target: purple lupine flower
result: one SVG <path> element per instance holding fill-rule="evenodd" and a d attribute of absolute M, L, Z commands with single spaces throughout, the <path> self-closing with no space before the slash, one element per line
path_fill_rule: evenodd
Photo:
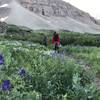
<path fill-rule="evenodd" d="M 32 81 L 32 78 L 34 78 L 30 75 L 27 76 L 29 81 Z"/>
<path fill-rule="evenodd" d="M 4 64 L 4 59 L 3 55 L 0 54 L 0 65 Z"/>
<path fill-rule="evenodd" d="M 25 77 L 26 73 L 25 69 L 21 68 L 19 71 L 19 75 L 23 77 L 24 75 Z"/>
<path fill-rule="evenodd" d="M 2 90 L 7 91 L 5 90 L 10 90 L 11 89 L 11 85 L 10 80 L 4 80 L 2 84 Z"/>

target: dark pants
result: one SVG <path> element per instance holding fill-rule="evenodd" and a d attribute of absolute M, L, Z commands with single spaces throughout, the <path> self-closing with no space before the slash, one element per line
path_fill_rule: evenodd
<path fill-rule="evenodd" d="M 59 50 L 59 46 L 58 43 L 55 43 L 55 51 Z"/>

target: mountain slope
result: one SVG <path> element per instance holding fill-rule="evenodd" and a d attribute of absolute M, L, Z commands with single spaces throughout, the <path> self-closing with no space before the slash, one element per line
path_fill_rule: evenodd
<path fill-rule="evenodd" d="M 11 11 L 8 17 L 9 18 L 5 20 L 7 23 L 19 25 L 23 26 L 27 26 L 31 28 L 37 29 L 52 28 L 52 26 L 47 23 L 46 22 L 44 19 L 39 16 L 38 16 L 35 14 L 30 12 L 17 3 L 17 2 L 14 1 L 10 3 L 9 6 L 11 9 Z"/>
<path fill-rule="evenodd" d="M 18 1 L 14 0 L 12 0 L 9 4 L 8 2 L 8 6 L 1 8 L 0 9 L 0 17 L 2 18 L 6 17 L 5 20 L 8 24 L 13 24 L 23 26 L 25 26 L 35 30 L 41 29 L 45 29 L 50 30 L 50 29 L 57 30 L 66 30 L 78 32 L 84 32 L 95 33 L 99 34 L 100 32 L 100 26 L 94 23 L 92 22 L 94 21 L 89 22 L 85 22 L 85 20 L 83 23 L 83 19 L 86 20 L 88 20 L 83 18 L 81 22 L 77 16 L 77 19 L 72 16 L 73 13 L 72 12 L 70 9 L 71 9 L 72 9 L 71 6 L 68 6 L 69 4 L 65 3 L 61 1 L 57 0 L 45 0 L 44 2 L 50 1 L 51 2 L 50 5 L 58 4 L 57 5 L 57 7 L 59 2 L 65 7 L 66 4 L 68 8 L 70 8 L 66 13 L 64 14 L 69 13 L 68 15 L 51 15 L 53 14 L 49 15 L 43 15 L 40 13 L 36 13 L 38 12 L 30 11 L 27 7 L 27 9 L 22 6 L 22 2 L 19 3 Z M 32 4 L 32 1 L 30 0 L 25 0 L 30 2 L 26 2 L 26 4 Z M 37 6 L 39 9 L 40 5 L 44 6 L 46 4 L 41 4 Z M 40 8 L 43 9 L 47 9 L 45 8 Z M 75 9 L 73 7 L 73 11 Z M 46 14 L 45 11 L 44 14 Z M 76 11 L 77 7 L 75 10 Z M 78 9 L 77 12 L 79 11 Z M 36 0 L 32 0 L 34 1 Z"/>
<path fill-rule="evenodd" d="M 19 1 L 22 6 L 31 11 L 37 13 L 35 14 L 40 14 L 40 16 L 43 12 L 45 16 L 50 16 L 48 17 L 53 16 L 59 17 L 58 16 L 62 17 L 66 17 L 67 16 L 79 21 L 84 22 L 82 23 L 94 24 L 92 23 L 96 24 L 96 20 L 87 13 L 75 7 L 70 4 L 65 2 L 62 0 L 16 0 Z"/>

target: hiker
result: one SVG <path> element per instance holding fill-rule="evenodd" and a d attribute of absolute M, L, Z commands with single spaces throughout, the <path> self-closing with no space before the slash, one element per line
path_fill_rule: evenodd
<path fill-rule="evenodd" d="M 43 46 L 44 44 L 47 48 L 47 36 L 44 36 L 43 41 Z"/>
<path fill-rule="evenodd" d="M 55 31 L 52 38 L 52 43 L 54 46 L 54 50 L 59 52 L 58 49 L 59 51 L 60 40 L 59 36 Z"/>

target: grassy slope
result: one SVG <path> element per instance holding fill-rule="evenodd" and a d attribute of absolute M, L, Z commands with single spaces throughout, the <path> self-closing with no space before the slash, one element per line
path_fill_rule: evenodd
<path fill-rule="evenodd" d="M 86 71 L 79 65 L 75 64 L 75 62 L 74 61 L 70 59 L 66 59 L 66 60 L 63 65 L 59 58 L 58 59 L 54 59 L 51 57 L 42 53 L 45 51 L 46 51 L 50 50 L 38 44 L 36 44 L 36 45 L 30 42 L 16 41 L 1 41 L 0 44 L 0 52 L 4 55 L 5 63 L 3 66 L 3 68 L 0 72 L 1 77 L 0 78 L 0 85 L 4 79 L 9 79 L 13 85 L 13 88 L 12 88 L 10 93 L 6 92 L 0 91 L 1 97 L 1 99 L 8 98 L 7 95 L 12 100 L 18 97 L 21 99 L 28 98 L 35 98 L 35 100 L 41 100 L 41 98 L 45 98 L 43 99 L 47 100 L 48 97 L 51 100 L 65 100 L 62 98 L 68 98 L 68 100 L 76 99 L 76 100 L 81 97 L 84 100 L 86 100 L 89 95 L 88 94 L 85 90 L 89 90 L 94 99 L 99 100 L 99 90 L 95 87 L 95 85 L 91 83 L 94 79 L 94 76 L 92 71 Z M 28 81 L 27 78 L 28 77 L 21 78 L 18 74 L 18 70 L 22 67 L 26 70 L 28 74 L 32 76 L 32 81 Z M 71 48 L 68 49 L 73 50 L 72 52 L 76 54 L 75 52 L 76 51 Z M 94 92 L 98 91 L 97 93 Z M 67 94 L 67 95 L 64 94 L 68 93 Z M 29 93 L 27 92 L 30 91 Z M 92 85 L 92 89 L 91 87 Z M 77 94 L 78 92 L 78 96 Z"/>
<path fill-rule="evenodd" d="M 52 100 L 67 100 L 63 98 L 67 98 L 69 100 L 73 100 L 73 99 L 77 100 L 80 98 L 84 99 L 82 100 L 87 100 L 87 98 L 90 94 L 93 96 L 94 100 L 98 100 L 100 99 L 99 92 L 100 92 L 92 82 L 94 81 L 94 76 L 95 74 L 100 75 L 100 67 L 99 69 L 100 62 L 99 64 L 100 55 L 99 50 L 100 52 L 100 48 L 94 47 L 88 47 L 82 46 L 84 47 L 78 46 L 72 46 L 75 45 L 98 46 L 100 45 L 100 35 L 82 34 L 70 32 L 60 32 L 61 42 L 64 45 L 70 45 L 61 48 L 62 50 L 62 48 L 66 50 L 66 56 L 69 52 L 70 55 L 74 55 L 76 59 L 80 60 L 80 59 L 84 61 L 84 63 L 89 65 L 89 66 L 93 69 L 88 72 L 84 71 L 80 64 L 76 64 L 74 60 L 68 58 L 63 65 L 59 58 L 57 59 L 53 59 L 47 55 L 44 55 L 43 52 L 49 50 L 49 49 L 42 46 L 38 44 L 34 45 L 33 43 L 38 43 L 42 44 L 44 35 L 48 36 L 48 47 L 51 48 L 51 42 L 53 31 L 33 31 L 29 29 L 25 30 L 26 29 L 21 29 L 18 27 L 11 27 L 6 31 L 8 32 L 4 36 L 0 36 L 0 53 L 4 54 L 5 62 L 4 69 L 0 71 L 1 76 L 0 78 L 0 82 L 1 84 L 4 79 L 10 79 L 14 87 L 10 93 L 9 95 L 7 92 L 5 97 L 5 92 L 0 91 L 1 97 L 2 98 L 8 98 L 7 95 L 12 100 L 11 98 L 15 99 L 18 95 L 20 99 L 27 98 L 29 99 L 31 97 L 36 99 L 37 100 L 41 100 L 41 98 L 45 98 L 45 100 L 49 99 Z M 19 68 L 22 68 L 20 67 L 24 67 L 27 72 L 33 77 L 33 81 L 31 82 L 27 82 L 27 78 L 23 79 L 19 77 L 17 73 Z M 86 92 L 87 89 L 90 93 Z M 30 91 L 30 93 L 27 92 Z"/>
<path fill-rule="evenodd" d="M 64 47 L 66 48 L 66 52 L 70 53 L 74 55 L 76 59 L 83 60 L 85 64 L 86 62 L 87 66 L 91 68 L 91 70 L 94 70 L 99 77 L 100 75 L 100 66 L 99 68 L 100 64 L 100 48 L 96 47 L 92 47 L 82 46 L 66 46 L 68 47 Z"/>

